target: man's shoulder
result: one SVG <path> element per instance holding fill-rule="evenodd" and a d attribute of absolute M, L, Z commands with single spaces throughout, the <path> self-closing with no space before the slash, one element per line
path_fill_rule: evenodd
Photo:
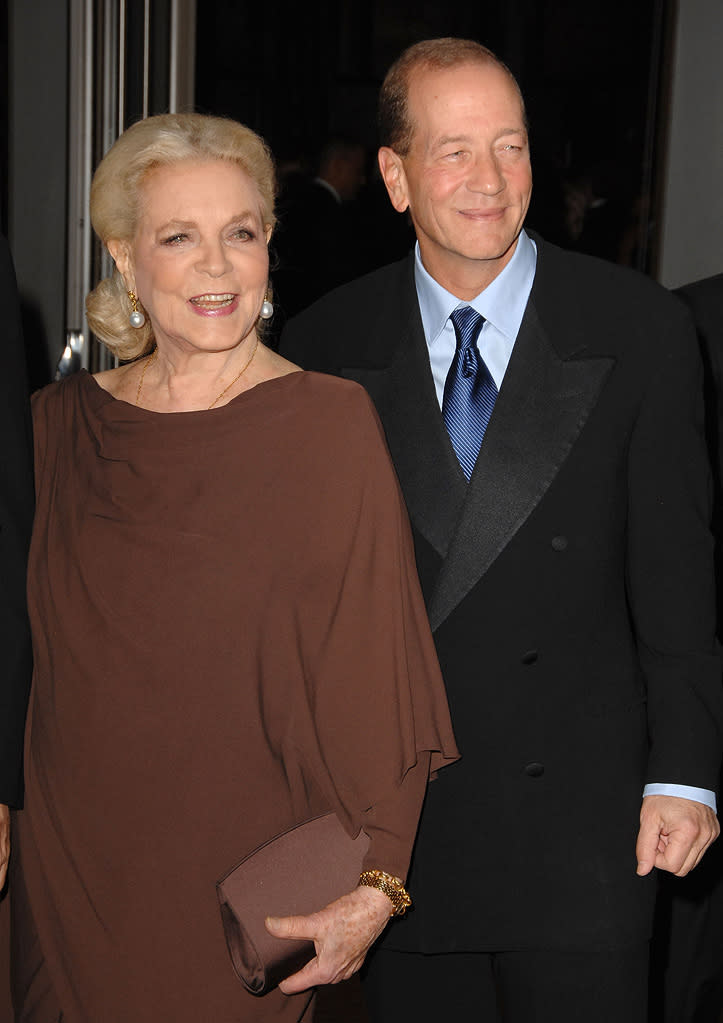
<path fill-rule="evenodd" d="M 538 279 L 542 282 L 564 287 L 568 293 L 572 293 L 572 287 L 581 288 L 583 298 L 592 295 L 596 301 L 608 295 L 613 298 L 664 304 L 675 307 L 677 303 L 671 296 L 669 291 L 647 274 L 637 269 L 595 256 L 565 249 L 538 238 Z"/>
<path fill-rule="evenodd" d="M 690 328 L 690 317 L 681 300 L 648 275 L 636 269 L 593 256 L 571 251 L 537 239 L 538 245 L 538 261 L 532 299 L 544 320 L 562 316 L 581 327 L 598 324 L 611 332 L 617 329 L 628 339 L 633 325 L 646 326 L 645 334 L 678 332 Z"/>

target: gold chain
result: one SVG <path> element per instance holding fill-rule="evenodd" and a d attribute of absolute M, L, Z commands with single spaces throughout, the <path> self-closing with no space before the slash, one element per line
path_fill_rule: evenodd
<path fill-rule="evenodd" d="M 256 338 L 252 352 L 249 358 L 238 374 L 236 376 L 221 392 L 207 408 L 211 410 L 226 393 L 240 378 L 249 367 L 256 353 L 258 346 L 258 338 Z"/>
<path fill-rule="evenodd" d="M 138 405 L 146 371 L 154 360 L 157 353 L 157 349 L 156 347 L 146 362 L 140 377 L 136 394 L 135 405 Z"/>
<path fill-rule="evenodd" d="M 256 338 L 252 352 L 247 361 L 239 372 L 233 379 L 220 393 L 208 407 L 208 410 L 212 409 L 221 399 L 236 383 L 249 367 L 255 356 L 258 346 L 258 338 Z M 143 369 L 138 385 L 135 403 L 136 407 L 138 405 L 145 376 L 147 370 L 156 357 L 157 351 L 156 347 L 147 361 Z"/>

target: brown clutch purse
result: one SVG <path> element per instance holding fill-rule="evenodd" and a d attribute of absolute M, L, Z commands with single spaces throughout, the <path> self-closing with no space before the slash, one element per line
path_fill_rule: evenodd
<path fill-rule="evenodd" d="M 356 887 L 369 844 L 369 837 L 362 831 L 355 840 L 350 838 L 334 813 L 330 812 L 307 821 L 272 839 L 248 855 L 218 882 L 216 886 L 227 945 L 235 971 L 249 992 L 260 995 L 272 990 L 279 982 L 305 965 L 314 955 L 313 941 L 275 938 L 265 928 L 264 921 L 267 916 L 305 915 L 318 910 Z"/>

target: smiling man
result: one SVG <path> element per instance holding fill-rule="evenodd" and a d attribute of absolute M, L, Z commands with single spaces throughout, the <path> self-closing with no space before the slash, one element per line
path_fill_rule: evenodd
<path fill-rule="evenodd" d="M 723 723 L 719 653 L 714 634 L 714 593 L 708 469 L 703 437 L 699 363 L 691 322 L 677 301 L 644 276 L 602 261 L 563 251 L 522 230 L 533 186 L 524 105 L 515 78 L 491 52 L 473 41 L 443 39 L 420 42 L 404 52 L 386 76 L 380 97 L 380 168 L 393 206 L 413 221 L 418 243 L 409 258 L 336 290 L 289 323 L 281 341 L 282 352 L 306 368 L 352 377 L 366 387 L 380 412 L 414 529 L 417 561 L 463 759 L 430 785 L 408 881 L 416 911 L 390 928 L 368 969 L 365 989 L 374 1023 L 441 1020 L 578 1023 L 646 1020 L 648 947 L 657 869 L 683 875 L 694 867 L 718 833 L 715 798 Z"/>
<path fill-rule="evenodd" d="M 512 258 L 530 201 L 532 182 L 527 132 L 522 100 L 514 80 L 506 70 L 492 61 L 411 74 L 407 101 L 409 121 L 416 129 L 410 138 L 390 127 L 395 144 L 382 147 L 379 156 L 380 168 L 394 206 L 400 213 L 408 209 L 416 231 L 425 270 L 444 288 L 469 301 L 493 281 Z M 480 105 L 480 94 L 488 99 Z"/>

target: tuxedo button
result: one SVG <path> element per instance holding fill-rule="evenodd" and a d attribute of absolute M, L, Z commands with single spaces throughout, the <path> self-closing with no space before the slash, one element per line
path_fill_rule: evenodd
<path fill-rule="evenodd" d="M 531 665 L 535 663 L 538 659 L 538 650 L 532 649 L 526 652 L 522 657 L 522 663 L 525 665 Z"/>
<path fill-rule="evenodd" d="M 554 550 L 559 552 L 565 550 L 568 545 L 568 540 L 566 536 L 560 535 L 552 538 L 551 545 Z"/>
<path fill-rule="evenodd" d="M 530 777 L 536 778 L 542 776 L 544 773 L 544 765 L 538 762 L 531 762 L 525 766 L 525 773 Z"/>

